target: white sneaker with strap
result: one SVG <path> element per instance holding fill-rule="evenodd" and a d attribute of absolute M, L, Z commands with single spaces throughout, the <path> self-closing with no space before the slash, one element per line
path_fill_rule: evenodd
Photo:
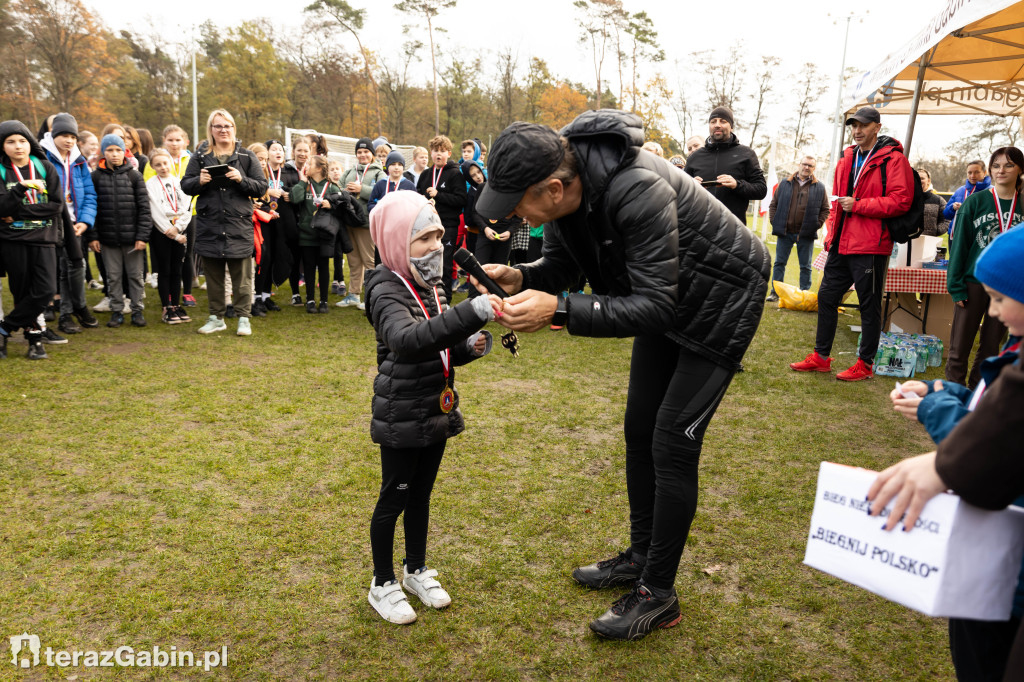
<path fill-rule="evenodd" d="M 416 621 L 416 614 L 397 580 L 391 580 L 380 586 L 376 585 L 376 576 L 371 582 L 368 599 L 371 605 L 386 621 L 397 624 L 408 624 Z"/>
<path fill-rule="evenodd" d="M 436 570 L 423 567 L 412 573 L 407 572 L 407 567 L 403 565 L 403 586 L 418 597 L 425 605 L 437 609 L 447 608 L 451 603 L 451 598 L 436 579 L 438 574 Z"/>

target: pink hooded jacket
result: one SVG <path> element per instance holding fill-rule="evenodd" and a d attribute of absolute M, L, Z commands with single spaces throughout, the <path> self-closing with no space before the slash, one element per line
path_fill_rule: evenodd
<path fill-rule="evenodd" d="M 414 192 L 391 192 L 378 202 L 375 208 L 370 214 L 370 227 L 371 237 L 378 250 L 383 264 L 391 270 L 407 280 L 412 280 L 413 276 L 410 266 L 410 245 L 414 223 L 424 208 L 430 206 L 429 202 L 424 196 Z M 435 222 L 440 227 L 439 216 Z"/>

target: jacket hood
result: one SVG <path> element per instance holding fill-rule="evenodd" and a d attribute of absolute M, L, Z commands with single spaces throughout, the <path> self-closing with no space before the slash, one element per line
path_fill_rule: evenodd
<path fill-rule="evenodd" d="M 730 137 L 725 140 L 719 142 L 713 141 L 711 136 L 707 137 L 704 145 L 706 149 L 710 151 L 726 149 L 739 145 L 738 139 L 734 133 L 730 133 Z"/>
<path fill-rule="evenodd" d="M 41 160 L 46 158 L 43 150 L 36 139 L 29 130 L 22 122 L 15 120 L 10 120 L 0 123 L 0 161 L 4 161 L 8 160 L 7 154 L 3 152 L 3 144 L 9 136 L 19 134 L 25 137 L 30 142 L 30 155 L 35 156 Z"/>
<path fill-rule="evenodd" d="M 886 153 L 886 154 L 894 152 L 905 153 L 901 143 L 894 138 L 883 135 L 879 135 L 876 142 L 877 151 Z M 856 153 L 857 145 L 854 144 L 847 147 L 847 151 L 852 155 Z"/>
<path fill-rule="evenodd" d="M 408 280 L 413 279 L 410 263 L 410 244 L 413 234 L 414 226 L 422 222 L 419 218 L 423 210 L 430 207 L 433 221 L 440 227 L 440 218 L 426 197 L 416 192 L 403 191 L 390 193 L 378 202 L 371 213 L 369 222 L 371 237 L 378 250 L 382 263 L 388 268 Z"/>
<path fill-rule="evenodd" d="M 470 167 L 475 166 L 480 169 L 482 175 L 485 171 L 483 165 L 480 161 L 475 159 L 473 160 L 465 160 L 461 162 L 460 167 L 462 174 L 471 187 L 478 188 L 486 182 L 486 181 L 479 183 L 473 181 L 470 175 Z"/>
<path fill-rule="evenodd" d="M 977 183 L 973 185 L 969 181 L 965 182 L 965 187 L 974 187 L 975 191 L 987 189 L 991 186 L 991 178 L 986 175 L 982 180 Z"/>
<path fill-rule="evenodd" d="M 60 153 L 57 149 L 51 135 L 48 131 L 42 139 L 40 146 L 48 153 L 57 164 L 62 163 L 62 157 Z M 74 165 L 80 162 L 84 163 L 85 161 L 80 152 L 76 143 L 72 148 L 70 155 L 70 164 Z"/>
<path fill-rule="evenodd" d="M 632 162 L 640 151 L 644 141 L 642 120 L 637 115 L 614 109 L 586 111 L 559 132 L 568 139 L 577 159 L 577 168 L 587 176 L 586 190 L 590 198 L 596 198 L 603 193 L 610 178 L 622 167 Z"/>

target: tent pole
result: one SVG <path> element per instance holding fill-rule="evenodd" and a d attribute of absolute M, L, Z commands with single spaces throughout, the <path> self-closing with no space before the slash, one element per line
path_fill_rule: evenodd
<path fill-rule="evenodd" d="M 910 152 L 919 104 L 924 77 L 930 55 L 927 53 L 920 58 L 920 64 L 910 111 L 907 131 L 904 142 L 904 154 L 909 160 Z"/>

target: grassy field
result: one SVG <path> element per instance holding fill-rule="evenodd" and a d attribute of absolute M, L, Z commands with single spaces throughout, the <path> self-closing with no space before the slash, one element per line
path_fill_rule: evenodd
<path fill-rule="evenodd" d="M 581 679 L 828 680 L 952 679 L 943 621 L 929 619 L 802 565 L 818 465 L 824 459 L 877 469 L 930 448 L 924 430 L 887 409 L 888 379 L 842 385 L 832 375 L 792 373 L 785 365 L 811 350 L 816 316 L 767 307 L 761 329 L 706 435 L 698 512 L 676 583 L 684 616 L 679 626 L 631 644 L 600 641 L 586 627 L 619 594 L 582 590 L 568 577 L 571 567 L 615 554 L 628 541 L 622 427 L 631 341 L 574 338 L 563 331 L 524 336 L 518 361 L 501 348 L 458 373 L 468 431 L 450 443 L 435 491 L 428 558 L 455 600 L 447 612 L 427 612 L 408 628 L 384 624 L 365 601 L 371 570 L 367 527 L 379 484 L 378 456 L 367 429 L 375 367 L 373 329 L 353 307 L 317 317 L 293 307 L 254 322 L 252 338 L 194 333 L 200 322 L 174 327 L 159 324 L 150 289 L 147 329 L 89 330 L 38 363 L 23 359 L 24 344 L 11 343 L 11 358 L 0 364 L 0 416 L 3 518 L 0 570 L 5 582 L 0 608 L 0 658 L 10 658 L 6 637 L 26 630 L 56 650 L 162 647 L 200 651 L 228 646 L 228 666 L 206 673 L 199 669 L 18 669 L 0 660 L 0 679 L 367 679 L 577 680 Z M 855 360 L 857 316 L 844 315 L 833 354 L 843 369 Z M 797 281 L 793 256 L 789 281 Z"/>

